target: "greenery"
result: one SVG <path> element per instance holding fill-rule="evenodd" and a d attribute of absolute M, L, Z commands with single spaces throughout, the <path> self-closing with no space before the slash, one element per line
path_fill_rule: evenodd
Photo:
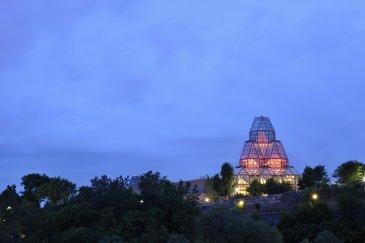
<path fill-rule="evenodd" d="M 257 179 L 254 179 L 251 183 L 247 190 L 250 195 L 253 196 L 260 196 L 266 193 L 265 185 L 260 183 Z"/>
<path fill-rule="evenodd" d="M 330 243 L 328 242 L 335 243 L 343 243 L 344 241 L 338 238 L 335 234 L 330 231 L 326 230 L 319 232 L 314 241 L 314 243 Z"/>
<path fill-rule="evenodd" d="M 292 191 L 292 188 L 289 182 L 282 182 L 280 183 L 275 180 L 272 178 L 269 178 L 265 184 L 265 189 L 267 194 L 269 195 L 273 194 L 277 194 L 285 192 Z"/>
<path fill-rule="evenodd" d="M 315 190 L 311 188 L 307 188 L 304 192 L 303 201 L 295 211 L 290 213 L 284 211 L 281 215 L 278 227 L 283 237 L 285 242 L 364 242 L 365 236 L 365 225 L 363 208 L 365 195 L 364 189 L 360 190 L 356 190 L 347 188 L 336 188 L 324 190 Z M 319 196 L 314 200 L 311 196 L 315 193 Z M 328 203 L 332 204 L 331 208 Z"/>
<path fill-rule="evenodd" d="M 333 175 L 337 180 L 337 183 L 344 184 L 342 185 L 350 186 L 358 184 L 362 182 L 363 182 L 363 178 L 365 177 L 365 164 L 357 161 L 348 161 L 338 166 Z"/>
<path fill-rule="evenodd" d="M 156 173 L 150 171 L 140 176 L 139 185 L 141 191 L 140 195 L 134 193 L 129 186 L 129 178 L 120 177 L 113 179 L 106 176 L 96 177 L 91 180 L 91 186 L 83 186 L 77 190 L 72 182 L 58 177 L 50 178 L 46 175 L 32 174 L 27 175 L 22 178 L 22 183 L 24 190 L 21 195 L 17 194 L 15 186 L 8 186 L 0 195 L 0 242 L 166 242 L 193 241 L 195 232 L 195 221 L 201 212 L 197 204 L 198 195 L 195 188 L 191 187 L 188 183 L 173 183 Z"/>
<path fill-rule="evenodd" d="M 298 186 L 300 190 L 302 190 L 309 187 L 316 188 L 325 188 L 329 187 L 329 183 L 330 181 L 328 177 L 328 175 L 325 169 L 324 165 L 318 165 L 313 168 L 308 166 L 306 166 L 303 172 L 301 177 L 298 182 Z"/>
<path fill-rule="evenodd" d="M 212 208 L 198 218 L 196 223 L 197 237 L 201 242 L 219 243 L 224 242 L 228 243 L 247 242 L 256 242 L 269 243 L 283 242 L 280 232 L 276 229 L 269 226 L 264 221 L 256 221 L 248 216 L 242 215 L 241 211 L 234 208 L 233 209 L 223 206 L 218 206 Z"/>
<path fill-rule="evenodd" d="M 334 242 L 365 242 L 365 191 L 362 183 L 364 164 L 356 161 L 350 161 L 339 165 L 334 174 L 340 184 L 329 186 L 327 174 L 323 166 L 306 167 L 301 181 L 304 191 L 288 195 L 297 195 L 296 207 L 289 211 L 282 211 L 276 228 L 264 223 L 266 206 L 259 210 L 260 203 L 237 207 L 237 201 L 225 201 L 223 207 L 221 202 L 211 205 L 207 210 L 206 205 L 199 207 L 197 189 L 186 182 L 173 183 L 159 173 L 150 171 L 138 177 L 139 194 L 131 190 L 129 178 L 121 176 L 113 179 L 106 176 L 96 177 L 90 180 L 90 185 L 77 188 L 75 184 L 65 178 L 55 177 L 35 173 L 26 175 L 21 178 L 22 191 L 18 193 L 15 185 L 8 185 L 0 195 L 0 242 L 116 242 L 142 243 L 146 242 L 193 243 L 206 242 Z M 208 179 L 208 192 L 215 193 L 217 200 L 230 198 L 234 184 L 233 167 L 226 162 L 221 168 L 221 172 Z M 255 179 L 248 188 L 250 195 L 275 194 L 291 190 L 289 183 L 280 183 L 273 179 L 269 179 L 263 185 Z"/>
<path fill-rule="evenodd" d="M 365 195 L 364 184 L 361 183 L 364 175 L 364 164 L 357 161 L 349 161 L 339 165 L 333 174 L 339 184 L 331 187 L 328 183 L 328 177 L 324 167 L 320 165 L 313 168 L 306 167 L 298 184 L 303 191 L 303 201 L 296 210 L 290 213 L 284 212 L 281 214 L 278 226 L 285 242 L 339 242 L 365 242 L 365 220 L 364 203 Z M 317 194 L 317 198 L 312 196 Z"/>
<path fill-rule="evenodd" d="M 212 177 L 208 177 L 206 184 L 206 185 L 208 189 L 208 193 L 210 197 L 215 199 L 215 201 L 218 200 L 218 197 L 223 197 L 221 198 L 227 199 L 231 196 L 234 189 L 234 170 L 232 166 L 227 162 L 225 162 L 221 167 L 221 169 L 220 174 L 217 174 Z"/>
<path fill-rule="evenodd" d="M 247 190 L 251 196 L 260 196 L 266 194 L 270 195 L 273 194 L 277 194 L 293 190 L 290 184 L 291 183 L 285 182 L 278 183 L 275 179 L 271 178 L 269 178 L 266 182 L 265 184 L 260 183 L 257 179 L 253 180 Z"/>

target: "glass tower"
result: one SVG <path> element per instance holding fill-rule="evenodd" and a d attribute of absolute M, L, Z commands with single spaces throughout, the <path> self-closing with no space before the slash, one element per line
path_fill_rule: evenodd
<path fill-rule="evenodd" d="M 297 181 L 299 177 L 297 173 L 295 172 L 293 167 L 289 166 L 289 161 L 282 143 L 278 140 L 276 140 L 276 133 L 268 117 L 261 116 L 259 117 L 255 117 L 249 133 L 249 140 L 245 142 L 239 162 L 238 170 L 236 172 L 236 193 L 240 193 L 247 194 L 246 190 L 249 185 L 254 179 L 258 179 L 262 183 L 266 183 L 267 179 L 273 178 L 280 182 L 287 181 L 291 184 L 294 190 L 297 190 Z"/>

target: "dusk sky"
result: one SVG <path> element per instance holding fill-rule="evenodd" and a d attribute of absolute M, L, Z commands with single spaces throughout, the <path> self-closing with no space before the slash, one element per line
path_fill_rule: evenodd
<path fill-rule="evenodd" d="M 339 164 L 348 160 L 365 160 L 365 2 L 336 0 L 312 1 L 192 1 L 143 0 L 83 1 L 34 1 L 2 0 L 0 7 L 0 191 L 8 184 L 19 184 L 23 175 L 34 172 L 64 177 L 80 185 L 88 185 L 91 178 L 105 174 L 110 177 L 139 175 L 149 170 L 158 171 L 172 180 L 197 178 L 219 172 L 221 164 L 226 161 L 236 166 L 254 117 L 262 115 L 269 117 L 289 157 L 289 163 L 301 173 L 305 165 L 325 164 L 330 176 Z"/>

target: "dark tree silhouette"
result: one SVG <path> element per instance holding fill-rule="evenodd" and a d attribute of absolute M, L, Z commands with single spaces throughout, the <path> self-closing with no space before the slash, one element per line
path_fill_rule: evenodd
<path fill-rule="evenodd" d="M 348 161 L 344 163 L 343 163 L 339 166 L 337 168 L 334 172 L 333 176 L 337 179 L 337 183 L 339 183 L 345 185 L 353 185 L 361 182 L 365 176 L 365 164 L 361 162 L 355 160 L 353 161 Z"/>
<path fill-rule="evenodd" d="M 302 190 L 305 188 L 309 187 L 314 188 L 325 188 L 329 186 L 330 181 L 324 165 L 318 165 L 313 168 L 308 166 L 306 166 L 301 177 L 298 182 L 299 189 Z"/>

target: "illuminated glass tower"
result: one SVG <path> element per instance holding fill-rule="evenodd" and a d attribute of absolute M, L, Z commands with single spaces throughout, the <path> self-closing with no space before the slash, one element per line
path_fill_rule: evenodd
<path fill-rule="evenodd" d="M 249 185 L 254 179 L 258 179 L 262 183 L 266 183 L 267 179 L 272 178 L 276 179 L 278 182 L 287 181 L 291 184 L 294 190 L 297 190 L 297 181 L 299 177 L 297 173 L 295 172 L 293 167 L 289 166 L 289 161 L 283 146 L 279 140 L 276 140 L 276 133 L 268 117 L 259 116 L 261 117 L 255 117 L 249 133 L 249 140 L 244 143 L 243 150 L 240 159 L 238 169 L 236 172 L 236 183 L 237 185 L 236 192 L 246 194 L 246 190 Z"/>

